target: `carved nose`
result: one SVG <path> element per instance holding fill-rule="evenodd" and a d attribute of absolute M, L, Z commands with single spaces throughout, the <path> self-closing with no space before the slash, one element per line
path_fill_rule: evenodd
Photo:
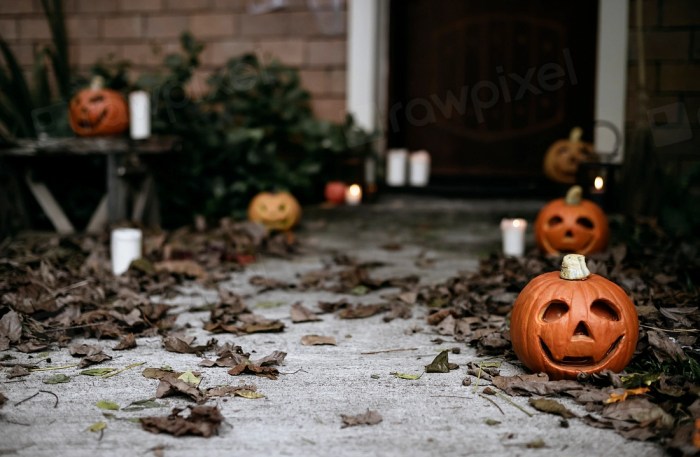
<path fill-rule="evenodd" d="M 564 237 L 567 238 L 573 238 L 573 232 L 571 230 L 567 230 L 565 233 Z"/>
<path fill-rule="evenodd" d="M 574 331 L 573 337 L 586 337 L 590 338 L 590 332 L 588 326 L 584 323 L 586 322 L 580 321 L 582 322 L 579 322 Z"/>

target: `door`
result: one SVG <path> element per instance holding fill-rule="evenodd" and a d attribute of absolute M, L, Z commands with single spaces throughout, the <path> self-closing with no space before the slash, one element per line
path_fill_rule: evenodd
<path fill-rule="evenodd" d="M 390 70 L 389 105 L 386 122 L 389 147 L 405 147 L 411 150 L 426 149 L 432 154 L 432 183 L 460 185 L 471 178 L 487 181 L 541 180 L 542 160 L 548 146 L 557 139 L 567 137 L 571 127 L 580 126 L 584 129 L 584 140 L 592 140 L 596 46 L 597 2 L 563 2 L 559 0 L 517 1 L 502 0 L 476 1 L 392 0 L 390 12 Z"/>

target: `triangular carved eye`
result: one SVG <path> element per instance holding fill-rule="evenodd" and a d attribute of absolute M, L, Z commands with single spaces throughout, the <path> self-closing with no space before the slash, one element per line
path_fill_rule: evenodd
<path fill-rule="evenodd" d="M 595 300 L 592 304 L 590 309 L 592 314 L 593 314 L 600 318 L 611 321 L 619 321 L 620 319 L 619 315 L 615 309 L 612 304 L 604 300 Z"/>
<path fill-rule="evenodd" d="M 552 301 L 547 307 L 544 312 L 542 318 L 546 322 L 553 322 L 558 320 L 564 316 L 569 310 L 569 306 L 565 303 L 561 301 Z"/>

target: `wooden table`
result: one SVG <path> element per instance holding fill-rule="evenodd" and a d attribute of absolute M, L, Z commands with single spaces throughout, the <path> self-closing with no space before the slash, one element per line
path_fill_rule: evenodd
<path fill-rule="evenodd" d="M 180 145 L 179 139 L 174 136 L 153 136 L 145 140 L 135 141 L 125 137 L 91 137 L 57 138 L 38 140 L 20 140 L 12 148 L 0 149 L 0 157 L 6 157 L 18 165 L 29 189 L 57 231 L 63 234 L 75 233 L 74 227 L 49 189 L 43 182 L 36 180 L 33 170 L 42 158 L 68 155 L 73 156 L 106 156 L 106 192 L 90 219 L 86 231 L 93 232 L 102 230 L 106 225 L 127 219 L 127 196 L 130 185 L 125 179 L 136 170 L 142 178 L 140 185 L 136 191 L 131 213 L 131 220 L 142 222 L 147 204 L 156 209 L 152 211 L 157 219 L 157 198 L 154 179 L 143 158 L 156 155 L 170 153 L 179 149 Z"/>

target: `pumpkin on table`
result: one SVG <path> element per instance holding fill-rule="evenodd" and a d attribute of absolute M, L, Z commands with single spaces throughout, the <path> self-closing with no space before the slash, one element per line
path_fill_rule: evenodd
<path fill-rule="evenodd" d="M 593 144 L 581 141 L 582 131 L 581 127 L 574 127 L 571 131 L 568 139 L 558 140 L 549 147 L 544 158 L 543 169 L 545 175 L 553 181 L 566 184 L 575 184 L 577 171 L 580 163 L 597 161 L 597 156 L 593 151 Z"/>
<path fill-rule="evenodd" d="M 513 349 L 519 359 L 534 372 L 545 372 L 553 379 L 575 379 L 579 373 L 595 373 L 607 369 L 618 372 L 625 368 L 633 356 L 638 338 L 638 318 L 634 304 L 627 295 L 618 285 L 596 274 L 591 274 L 586 265 L 584 255 L 571 254 L 564 257 L 561 272 L 545 273 L 535 278 L 521 291 L 514 304 L 511 316 L 510 333 Z"/>
<path fill-rule="evenodd" d="M 284 231 L 289 230 L 295 226 L 299 221 L 301 216 L 301 208 L 295 197 L 288 192 L 261 192 L 252 199 L 248 208 L 248 217 L 250 221 L 261 223 L 271 230 L 277 230 Z"/>
<path fill-rule="evenodd" d="M 93 79 L 90 87 L 79 91 L 70 101 L 69 110 L 69 119 L 72 130 L 79 136 L 99 136 L 120 134 L 128 128 L 129 124 L 128 110 L 125 98 L 118 91 L 104 88 L 104 79 L 98 76 Z"/>
<path fill-rule="evenodd" d="M 535 238 L 538 247 L 546 254 L 557 255 L 563 253 L 576 253 L 585 255 L 604 250 L 607 246 L 609 235 L 608 219 L 602 209 L 592 201 L 581 198 L 582 190 L 580 186 L 572 186 L 567 193 L 566 197 L 553 200 L 545 205 L 539 212 L 534 224 Z"/>

